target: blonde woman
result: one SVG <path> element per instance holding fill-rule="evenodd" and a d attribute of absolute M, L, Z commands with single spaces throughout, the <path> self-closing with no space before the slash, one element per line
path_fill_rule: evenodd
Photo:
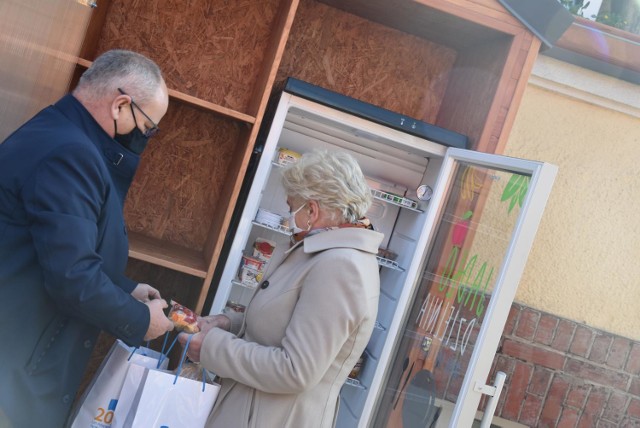
<path fill-rule="evenodd" d="M 247 308 L 244 318 L 222 315 L 200 318 L 202 332 L 193 337 L 189 352 L 190 358 L 222 377 L 222 388 L 207 425 L 214 428 L 241 427 L 334 427 L 339 403 L 339 392 L 349 373 L 364 350 L 372 332 L 377 313 L 379 293 L 379 275 L 376 257 L 383 235 L 372 230 L 364 216 L 371 203 L 370 189 L 357 162 L 348 153 L 317 151 L 306 154 L 283 172 L 283 182 L 291 215 L 290 226 L 297 229 L 293 244 L 280 264 L 270 269 Z"/>

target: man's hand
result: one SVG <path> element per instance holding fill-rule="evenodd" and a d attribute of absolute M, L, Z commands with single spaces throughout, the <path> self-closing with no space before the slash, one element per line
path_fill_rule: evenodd
<path fill-rule="evenodd" d="M 159 291 L 148 284 L 143 283 L 139 283 L 136 287 L 131 293 L 131 294 L 135 299 L 144 303 L 148 302 L 154 299 L 160 299 L 161 296 Z"/>
<path fill-rule="evenodd" d="M 174 323 L 166 317 L 163 311 L 164 308 L 168 307 L 167 303 L 162 299 L 154 299 L 145 303 L 149 309 L 150 315 L 150 320 L 149 327 L 145 336 L 144 339 L 146 341 L 154 339 L 169 331 L 174 330 Z"/>
<path fill-rule="evenodd" d="M 228 331 L 230 327 L 230 322 L 229 318 L 223 315 L 212 315 L 214 316 L 199 317 L 197 322 L 200 332 L 193 335 L 187 351 L 187 355 L 192 362 L 199 362 L 202 345 L 206 335 L 210 330 L 216 327 Z M 184 332 L 179 334 L 178 340 L 184 348 L 190 335 Z"/>

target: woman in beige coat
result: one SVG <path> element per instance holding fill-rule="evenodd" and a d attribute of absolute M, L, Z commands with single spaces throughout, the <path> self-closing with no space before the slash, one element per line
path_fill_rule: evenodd
<path fill-rule="evenodd" d="M 296 224 L 303 225 L 281 263 L 267 272 L 246 310 L 245 315 L 218 315 L 200 318 L 201 332 L 193 337 L 188 355 L 222 378 L 222 388 L 208 422 L 207 427 L 305 428 L 334 426 L 339 404 L 339 392 L 349 373 L 364 350 L 372 332 L 377 313 L 379 293 L 379 272 L 376 257 L 383 235 L 370 229 L 362 220 L 371 203 L 370 190 L 356 161 L 346 153 L 311 152 L 283 171 L 283 181 L 294 229 Z"/>

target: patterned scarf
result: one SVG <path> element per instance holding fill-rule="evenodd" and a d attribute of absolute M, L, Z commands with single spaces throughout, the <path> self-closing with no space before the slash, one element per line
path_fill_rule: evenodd
<path fill-rule="evenodd" d="M 324 228 L 314 229 L 307 231 L 303 231 L 292 235 L 291 238 L 292 244 L 302 241 L 306 236 L 311 236 L 325 231 L 338 229 L 343 228 L 362 228 L 371 230 L 375 230 L 369 219 L 365 217 L 360 218 L 362 219 L 357 220 L 353 223 L 344 223 L 337 226 L 326 227 Z"/>

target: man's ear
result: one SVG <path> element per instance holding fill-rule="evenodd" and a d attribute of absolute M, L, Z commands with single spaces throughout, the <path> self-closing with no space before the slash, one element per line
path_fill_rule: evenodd
<path fill-rule="evenodd" d="M 110 112 L 113 119 L 116 120 L 118 119 L 122 111 L 122 109 L 130 104 L 131 100 L 130 96 L 122 94 L 116 97 L 112 102 L 110 106 Z"/>

